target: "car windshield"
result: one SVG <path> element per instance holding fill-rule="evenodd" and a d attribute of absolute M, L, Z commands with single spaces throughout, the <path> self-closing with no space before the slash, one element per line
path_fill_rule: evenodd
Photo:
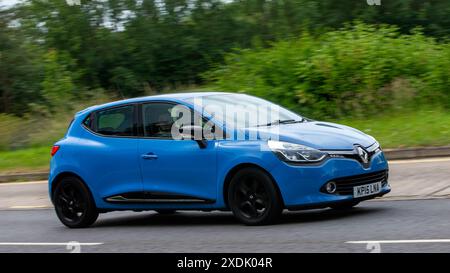
<path fill-rule="evenodd" d="M 298 115 L 280 106 L 265 100 L 255 97 L 243 94 L 217 94 L 186 99 L 188 101 L 196 106 L 201 108 L 203 112 L 213 116 L 218 121 L 225 124 L 227 126 L 232 126 L 238 129 L 242 128 L 268 126 L 278 124 L 282 124 L 303 122 L 305 119 Z"/>

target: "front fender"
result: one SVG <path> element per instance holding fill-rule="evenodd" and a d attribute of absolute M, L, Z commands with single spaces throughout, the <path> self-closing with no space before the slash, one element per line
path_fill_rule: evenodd
<path fill-rule="evenodd" d="M 243 164 L 250 164 L 255 165 L 269 172 L 279 164 L 279 159 L 274 155 L 272 151 L 266 149 L 266 143 L 262 141 L 229 141 L 225 140 L 219 142 L 217 147 L 218 151 L 217 170 L 217 200 L 216 202 L 217 206 L 225 208 L 226 204 L 224 198 L 224 185 L 227 175 L 236 167 Z"/>

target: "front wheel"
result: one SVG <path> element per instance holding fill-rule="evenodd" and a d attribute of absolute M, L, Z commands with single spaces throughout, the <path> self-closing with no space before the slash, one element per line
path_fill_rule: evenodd
<path fill-rule="evenodd" d="M 238 220 L 247 225 L 263 225 L 275 222 L 279 217 L 283 208 L 282 201 L 272 180 L 266 173 L 256 168 L 247 168 L 238 172 L 231 180 L 228 191 L 228 204 L 234 215 Z"/>
<path fill-rule="evenodd" d="M 98 213 L 93 199 L 89 190 L 82 181 L 75 177 L 67 177 L 62 179 L 62 180 L 56 187 L 53 194 L 53 201 L 56 213 L 61 222 L 68 227 L 73 228 L 81 228 L 90 226 L 95 222 L 98 217 Z"/>

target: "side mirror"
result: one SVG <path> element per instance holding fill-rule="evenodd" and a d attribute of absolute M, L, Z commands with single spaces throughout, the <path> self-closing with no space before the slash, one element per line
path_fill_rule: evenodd
<path fill-rule="evenodd" d="M 181 137 L 184 139 L 200 140 L 204 138 L 203 133 L 203 129 L 201 126 L 195 125 L 185 125 L 179 130 L 182 130 Z"/>
<path fill-rule="evenodd" d="M 206 148 L 207 146 L 207 142 L 203 134 L 203 129 L 201 126 L 195 125 L 186 125 L 182 127 L 182 131 L 181 135 L 183 139 L 189 139 L 193 140 L 197 142 L 200 148 Z"/>

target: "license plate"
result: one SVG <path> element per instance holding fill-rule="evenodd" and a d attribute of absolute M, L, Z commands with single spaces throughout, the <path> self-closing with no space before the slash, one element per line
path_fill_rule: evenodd
<path fill-rule="evenodd" d="M 368 184 L 360 186 L 357 186 L 353 188 L 353 194 L 354 198 L 356 198 L 368 196 L 376 194 L 380 192 L 381 190 L 381 182 L 377 182 L 377 183 Z"/>

